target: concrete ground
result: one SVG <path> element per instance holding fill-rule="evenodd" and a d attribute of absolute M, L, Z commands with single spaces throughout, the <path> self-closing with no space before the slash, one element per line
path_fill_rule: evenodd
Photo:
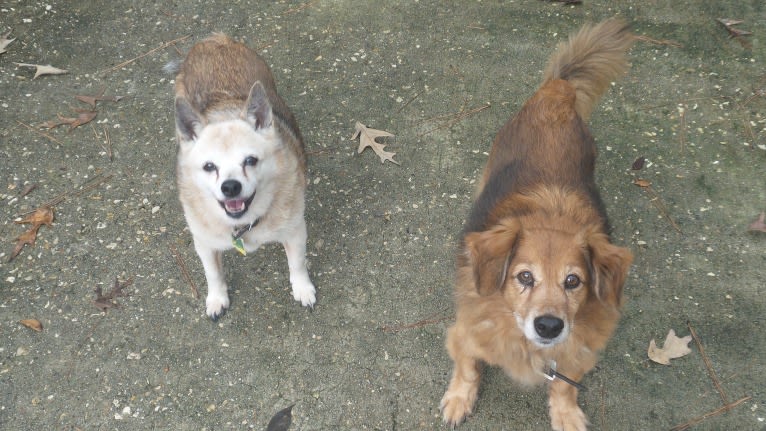
<path fill-rule="evenodd" d="M 444 430 L 437 407 L 452 371 L 443 336 L 454 315 L 451 296 L 456 240 L 496 129 L 534 92 L 553 47 L 584 23 L 618 15 L 632 22 L 642 40 L 631 50 L 631 73 L 615 84 L 595 110 L 591 126 L 600 148 L 598 177 L 614 229 L 614 240 L 635 252 L 623 318 L 597 369 L 586 377 L 580 402 L 596 430 L 663 430 L 682 424 L 744 397 L 753 397 L 695 426 L 693 430 L 762 430 L 766 428 L 765 235 L 746 228 L 766 207 L 766 19 L 764 1 L 585 0 L 579 5 L 534 1 L 190 1 L 56 1 L 4 0 L 0 6 L 0 35 L 12 40 L 0 62 L 0 430 L 197 430 L 264 429 L 273 414 L 294 402 L 292 430 Z M 225 258 L 232 291 L 232 309 L 216 324 L 204 316 L 204 299 L 194 297 L 184 267 L 204 298 L 204 278 L 176 197 L 172 81 L 161 68 L 214 30 L 245 40 L 272 64 L 281 92 L 295 112 L 307 142 L 311 181 L 307 198 L 310 272 L 318 288 L 318 304 L 311 313 L 292 300 L 282 248 L 271 245 L 245 258 L 230 251 Z M 485 374 L 474 414 L 460 430 L 542 430 L 550 428 L 544 389 L 521 389 L 492 368 Z M 662 341 L 670 328 L 686 336 L 694 327 L 705 353 L 692 341 L 692 353 L 665 366 L 647 360 L 649 340 Z M 400 165 L 382 164 L 370 150 L 358 155 L 352 137 L 355 121 L 395 134 L 385 141 Z M 29 227 L 13 221 L 55 198 L 53 225 L 40 227 L 36 243 L 9 262 L 16 238 Z M 73 98 L 102 91 L 121 100 L 97 102 L 95 120 L 74 129 L 37 127 L 57 116 L 76 117 L 90 106 Z M 96 305 L 96 287 L 108 293 L 117 280 L 127 295 L 103 313 Z M 69 73 L 33 78 L 34 70 L 14 63 L 49 64 Z M 743 19 L 732 27 L 753 33 L 733 40 L 717 18 Z M 18 322 L 36 318 L 44 327 L 39 333 Z M 631 184 L 636 177 L 651 181 L 651 190 Z M 647 158 L 643 170 L 630 170 L 639 156 Z M 703 359 L 707 358 L 721 389 L 715 386 Z"/>

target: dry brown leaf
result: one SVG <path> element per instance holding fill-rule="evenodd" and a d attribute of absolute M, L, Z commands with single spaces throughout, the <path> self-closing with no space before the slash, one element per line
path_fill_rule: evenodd
<path fill-rule="evenodd" d="M 121 100 L 124 96 L 104 96 L 105 88 L 102 88 L 100 92 L 96 96 L 82 95 L 76 95 L 74 96 L 77 100 L 90 105 L 95 108 L 97 101 L 106 101 L 117 102 Z"/>
<path fill-rule="evenodd" d="M 84 124 L 86 124 L 93 120 L 97 115 L 97 111 L 81 110 L 77 110 L 79 113 L 78 117 L 74 118 L 70 117 L 65 117 L 57 113 L 58 120 L 50 120 L 40 124 L 40 127 L 50 129 L 65 125 L 69 125 L 71 130 Z"/>
<path fill-rule="evenodd" d="M 130 296 L 122 290 L 134 282 L 132 277 L 124 282 L 120 282 L 116 277 L 112 289 L 105 294 L 100 286 L 95 288 L 96 298 L 92 303 L 103 312 L 110 308 L 119 308 L 119 303 L 116 302 L 116 298 Z"/>
<path fill-rule="evenodd" d="M 744 22 L 743 20 L 730 19 L 726 18 L 720 18 L 716 20 L 723 25 L 729 34 L 731 38 L 733 38 L 740 42 L 741 45 L 746 48 L 752 48 L 752 43 L 744 38 L 744 36 L 751 36 L 752 32 L 733 27 Z"/>
<path fill-rule="evenodd" d="M 41 332 L 43 328 L 41 322 L 36 319 L 24 319 L 19 321 L 20 324 L 37 332 Z"/>
<path fill-rule="evenodd" d="M 14 222 L 18 224 L 31 224 L 32 226 L 25 232 L 16 238 L 16 244 L 8 260 L 9 262 L 15 258 L 21 252 L 25 245 L 34 246 L 39 228 L 43 225 L 51 226 L 54 218 L 53 208 L 44 206 L 39 208 L 21 220 Z"/>
<path fill-rule="evenodd" d="M 651 184 L 651 182 L 647 180 L 638 178 L 633 180 L 633 184 L 643 188 L 649 187 Z"/>
<path fill-rule="evenodd" d="M 653 361 L 660 364 L 669 365 L 671 359 L 680 358 L 692 352 L 688 345 L 692 340 L 692 336 L 690 335 L 681 338 L 677 337 L 673 329 L 670 329 L 661 349 L 657 347 L 654 339 L 651 339 L 648 350 L 648 357 Z"/>
<path fill-rule="evenodd" d="M 8 37 L 11 33 L 11 31 L 9 31 L 9 32 L 2 36 L 0 36 L 0 54 L 7 52 L 6 48 L 9 44 L 15 40 L 15 38 L 13 39 L 8 39 Z"/>
<path fill-rule="evenodd" d="M 385 144 L 377 143 L 376 139 L 380 137 L 393 137 L 393 134 L 380 130 L 369 128 L 360 122 L 356 122 L 354 135 L 350 138 L 353 140 L 359 137 L 360 143 L 358 149 L 358 153 L 362 153 L 366 147 L 371 147 L 378 156 L 383 164 L 386 160 L 398 165 L 401 164 L 392 158 L 397 153 L 384 151 Z"/>
<path fill-rule="evenodd" d="M 13 63 L 20 67 L 33 67 L 37 69 L 33 78 L 34 79 L 42 75 L 52 75 L 65 74 L 69 72 L 66 70 L 57 68 L 50 65 L 43 65 L 23 63 Z"/>
<path fill-rule="evenodd" d="M 758 218 L 749 224 L 748 231 L 755 231 L 766 232 L 766 212 L 761 212 Z"/>

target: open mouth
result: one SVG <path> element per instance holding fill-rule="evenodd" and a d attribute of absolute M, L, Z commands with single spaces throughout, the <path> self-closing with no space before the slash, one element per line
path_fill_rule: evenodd
<path fill-rule="evenodd" d="M 254 191 L 250 197 L 246 199 L 227 199 L 219 202 L 219 203 L 229 217 L 234 218 L 238 218 L 246 213 L 255 196 L 256 192 Z"/>

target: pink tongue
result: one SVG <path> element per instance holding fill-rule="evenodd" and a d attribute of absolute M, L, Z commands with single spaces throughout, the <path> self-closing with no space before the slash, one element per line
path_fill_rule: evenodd
<path fill-rule="evenodd" d="M 224 203 L 227 211 L 232 212 L 239 212 L 243 210 L 245 205 L 245 200 L 239 199 L 235 199 L 237 200 L 228 200 Z"/>

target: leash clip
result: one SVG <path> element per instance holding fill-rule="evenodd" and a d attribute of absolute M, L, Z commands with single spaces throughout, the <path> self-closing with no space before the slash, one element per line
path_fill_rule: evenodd
<path fill-rule="evenodd" d="M 548 373 L 544 372 L 542 373 L 548 380 L 552 381 L 557 378 L 573 386 L 582 392 L 586 392 L 587 388 L 583 385 L 579 383 L 556 371 L 557 365 L 555 360 L 551 360 Z"/>

